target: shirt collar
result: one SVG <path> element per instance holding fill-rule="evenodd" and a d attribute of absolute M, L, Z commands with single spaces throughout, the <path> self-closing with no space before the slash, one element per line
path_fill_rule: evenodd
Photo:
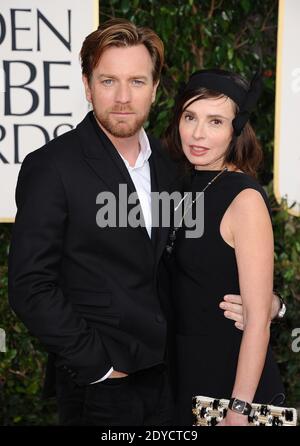
<path fill-rule="evenodd" d="M 127 168 L 128 169 L 133 170 L 144 166 L 144 165 L 148 160 L 152 153 L 149 140 L 145 131 L 142 127 L 139 134 L 139 141 L 140 151 L 138 157 L 134 166 L 130 166 L 127 160 L 120 154 L 120 155 L 124 162 Z"/>

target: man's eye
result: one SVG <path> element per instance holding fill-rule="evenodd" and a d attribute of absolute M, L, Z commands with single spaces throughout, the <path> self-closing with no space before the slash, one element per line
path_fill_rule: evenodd
<path fill-rule="evenodd" d="M 107 80 L 103 80 L 102 83 L 103 85 L 108 86 L 112 85 L 113 81 L 112 79 L 105 79 Z"/>
<path fill-rule="evenodd" d="M 140 86 L 144 84 L 144 82 L 140 80 L 136 79 L 132 80 L 133 85 Z"/>

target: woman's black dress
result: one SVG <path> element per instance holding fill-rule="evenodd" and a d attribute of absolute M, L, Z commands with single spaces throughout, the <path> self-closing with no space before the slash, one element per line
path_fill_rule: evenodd
<path fill-rule="evenodd" d="M 176 351 L 175 371 L 177 371 L 176 386 L 177 401 L 175 423 L 182 425 L 192 425 L 192 396 L 199 395 L 230 399 L 234 383 L 242 333 L 235 327 L 233 321 L 226 319 L 219 305 L 225 294 L 240 294 L 238 272 L 234 249 L 225 242 L 220 233 L 220 223 L 225 212 L 235 197 L 243 190 L 249 188 L 257 190 L 263 197 L 268 207 L 267 197 L 262 187 L 251 177 L 243 173 L 235 172 L 224 172 L 204 193 L 204 232 L 201 238 L 185 238 L 183 229 L 178 232 L 174 250 L 175 272 L 173 279 L 173 304 L 175 309 Z M 284 392 L 278 368 L 269 347 L 261 380 L 253 402 L 270 403 L 276 395 Z M 200 192 L 218 172 L 214 171 L 195 171 L 191 185 L 192 192 Z M 272 404 L 280 404 L 275 398 Z"/>

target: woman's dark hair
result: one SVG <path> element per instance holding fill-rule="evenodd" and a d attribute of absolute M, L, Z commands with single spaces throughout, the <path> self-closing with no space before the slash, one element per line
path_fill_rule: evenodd
<path fill-rule="evenodd" d="M 183 170 L 186 172 L 192 169 L 193 166 L 186 157 L 183 151 L 179 131 L 179 122 L 184 111 L 188 106 L 197 101 L 203 99 L 227 97 L 222 93 L 202 87 L 197 89 L 184 90 L 177 95 L 174 106 L 170 123 L 165 133 L 164 140 L 164 144 L 169 153 L 174 160 L 182 164 Z M 239 136 L 233 135 L 232 139 L 225 154 L 225 163 L 234 165 L 239 169 L 248 174 L 255 177 L 263 159 L 263 154 L 261 146 L 251 125 L 248 121 Z M 209 73 L 220 73 L 231 77 L 233 81 L 247 90 L 248 88 L 248 82 L 236 73 L 213 69 L 211 70 L 205 70 Z M 237 104 L 233 101 L 235 105 L 235 115 L 239 110 Z"/>

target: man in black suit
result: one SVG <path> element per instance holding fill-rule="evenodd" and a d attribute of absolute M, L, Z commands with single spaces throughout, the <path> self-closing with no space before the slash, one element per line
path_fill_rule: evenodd
<path fill-rule="evenodd" d="M 65 425 L 166 425 L 171 423 L 172 405 L 166 362 L 168 298 L 163 286 L 165 282 L 163 269 L 158 280 L 159 261 L 166 243 L 168 228 L 153 228 L 151 222 L 151 191 L 169 191 L 176 176 L 176 170 L 155 140 L 146 135 L 142 127 L 146 120 L 158 86 L 163 60 L 163 44 L 154 32 L 120 19 L 105 23 L 85 39 L 81 52 L 83 80 L 88 101 L 92 103 L 93 109 L 75 129 L 57 138 L 25 158 L 20 173 L 16 193 L 16 199 L 18 208 L 11 246 L 9 273 L 9 293 L 11 306 L 29 329 L 43 344 L 49 353 L 46 381 L 48 393 L 55 383 L 60 422 Z M 121 201 L 119 185 L 126 185 L 128 194 L 137 191 L 144 226 L 99 226 L 99 205 L 102 193 L 112 192 L 118 205 Z M 236 321 L 240 320 L 240 310 L 233 307 Z M 115 215 L 119 219 L 124 202 Z"/>

